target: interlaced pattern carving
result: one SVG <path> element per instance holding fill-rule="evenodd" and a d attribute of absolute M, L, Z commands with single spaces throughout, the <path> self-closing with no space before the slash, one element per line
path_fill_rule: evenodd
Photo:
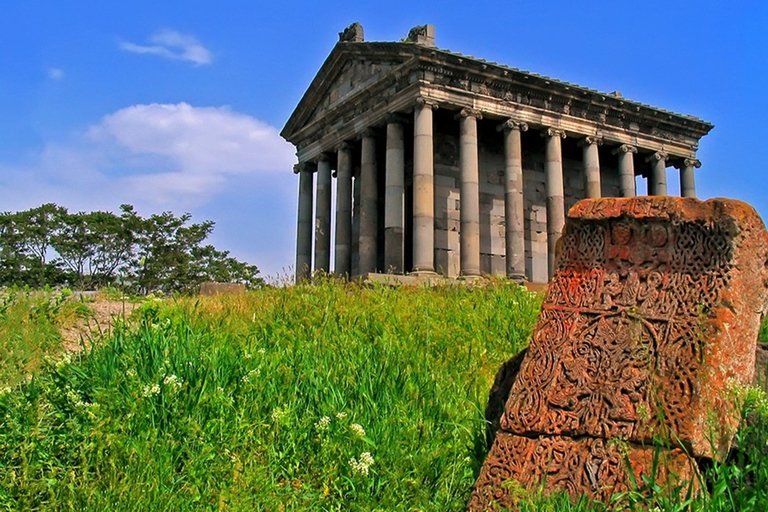
<path fill-rule="evenodd" d="M 656 478 L 667 480 L 671 471 L 680 479 L 690 479 L 693 475 L 691 461 L 682 450 L 677 449 L 659 454 L 651 447 L 635 447 L 630 451 L 622 444 L 598 438 L 541 437 L 534 439 L 501 432 L 497 437 L 478 480 L 468 508 L 473 511 L 498 510 L 499 504 L 512 505 L 517 496 L 524 495 L 519 489 L 537 489 L 566 491 L 575 499 L 585 491 L 593 498 L 607 502 L 614 493 L 627 491 L 630 487 L 625 463 L 628 457 L 638 480 L 645 474 L 651 474 L 656 456 Z"/>
<path fill-rule="evenodd" d="M 594 222 L 572 222 L 563 237 L 558 270 L 551 283 L 531 345 L 531 354 L 524 362 L 501 421 L 502 430 L 524 435 L 585 435 L 608 438 L 618 436 L 637 442 L 650 442 L 663 427 L 673 430 L 685 442 L 690 417 L 685 413 L 698 395 L 698 382 L 695 376 L 703 357 L 702 339 L 706 335 L 707 319 L 718 300 L 720 291 L 728 285 L 731 256 L 730 236 L 725 227 L 692 222 L 638 221 L 622 218 Z"/>
<path fill-rule="evenodd" d="M 628 467 L 639 483 L 645 474 L 663 485 L 677 478 L 695 481 L 695 457 L 725 457 L 738 420 L 727 394 L 732 382 L 747 383 L 754 364 L 755 342 L 760 324 L 760 314 L 768 299 L 768 235 L 760 218 L 750 206 L 731 200 L 700 201 L 674 197 L 642 197 L 587 200 L 574 205 L 557 250 L 557 264 L 528 350 L 510 392 L 496 437 L 478 478 L 469 507 L 472 511 L 514 506 L 517 489 L 570 492 L 574 497 L 584 492 L 606 502 L 612 494 L 628 488 Z M 655 447 L 658 435 L 667 443 Z M 715 414 L 717 425 L 705 424 Z M 665 460 L 649 466 L 656 456 Z M 650 467 L 662 470 L 651 477 Z"/>

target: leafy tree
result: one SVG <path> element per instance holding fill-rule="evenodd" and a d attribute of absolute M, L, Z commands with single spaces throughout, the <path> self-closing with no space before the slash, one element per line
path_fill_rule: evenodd
<path fill-rule="evenodd" d="M 122 215 L 118 216 L 110 212 L 97 211 L 86 213 L 66 214 L 61 228 L 52 239 L 52 245 L 58 254 L 60 264 L 69 270 L 73 286 L 81 288 L 96 288 L 114 283 L 119 271 L 127 271 L 130 264 L 141 221 L 131 205 L 121 205 Z"/>
<path fill-rule="evenodd" d="M 203 244 L 214 228 L 214 222 L 190 223 L 192 217 L 186 213 L 180 216 L 165 212 L 145 218 L 140 217 L 131 205 L 121 205 L 119 215 L 103 211 L 70 213 L 64 208 L 50 203 L 27 211 L 0 214 L 0 286 L 15 285 L 39 286 L 65 284 L 79 288 L 89 288 L 120 284 L 138 292 L 158 291 L 166 293 L 193 291 L 200 283 L 208 280 L 243 283 L 249 286 L 263 286 L 257 267 L 231 257 L 228 251 L 220 251 L 212 246 Z"/>
<path fill-rule="evenodd" d="M 56 262 L 48 262 L 51 252 L 51 238 L 61 226 L 62 217 L 67 211 L 51 202 L 32 209 L 15 213 L 3 213 L 0 218 L 0 276 L 4 282 L 35 287 L 40 287 L 47 284 L 54 285 L 63 283 L 66 277 Z"/>

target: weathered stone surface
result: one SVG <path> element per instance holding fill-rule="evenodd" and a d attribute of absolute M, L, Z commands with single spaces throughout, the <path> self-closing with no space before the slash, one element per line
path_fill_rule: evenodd
<path fill-rule="evenodd" d="M 519 373 L 522 362 L 528 350 L 527 347 L 505 362 L 497 373 L 490 393 L 485 411 L 485 418 L 488 424 L 486 437 L 488 449 L 490 449 L 494 441 L 497 432 L 500 428 L 500 421 L 513 384 Z"/>
<path fill-rule="evenodd" d="M 651 447 L 660 436 L 672 447 L 698 457 L 725 457 L 740 418 L 729 400 L 731 386 L 752 384 L 758 355 L 757 336 L 767 297 L 768 234 L 756 211 L 742 202 L 720 199 L 703 202 L 695 199 L 666 197 L 584 200 L 573 207 L 557 250 L 556 273 L 550 283 L 529 350 L 511 387 L 495 445 L 481 471 L 473 504 L 484 487 L 506 496 L 501 482 L 512 477 L 528 490 L 541 470 L 523 449 L 534 450 L 522 441 L 509 441 L 511 434 L 535 442 L 567 438 L 588 445 L 595 440 L 624 439 L 632 445 Z M 571 458 L 570 469 L 560 476 L 570 482 L 556 488 L 548 479 L 544 490 L 561 488 L 573 493 L 585 492 L 600 498 L 596 489 L 584 483 L 586 456 Z M 498 470 L 501 459 L 525 465 L 516 478 L 518 469 Z M 676 462 L 672 468 L 682 476 L 687 475 Z M 607 454 L 600 464 L 610 464 Z M 496 383 L 511 381 L 508 375 Z M 560 475 L 560 465 L 551 473 Z M 509 448 L 509 456 L 499 454 Z"/>
<path fill-rule="evenodd" d="M 499 432 L 484 465 L 468 507 L 472 511 L 498 510 L 515 507 L 516 498 L 534 492 L 568 492 L 574 499 L 585 493 L 592 498 L 607 502 L 613 494 L 627 490 L 631 487 L 627 469 L 627 461 L 638 482 L 643 482 L 642 477 L 654 475 L 653 466 L 655 457 L 658 464 L 655 476 L 656 480 L 673 484 L 693 480 L 697 470 L 695 462 L 679 449 L 663 450 L 653 447 L 589 437 L 576 439 L 562 436 L 543 436 L 532 438 Z"/>
<path fill-rule="evenodd" d="M 717 427 L 715 449 L 724 455 L 738 422 L 723 395 L 733 383 L 750 384 L 754 371 L 756 338 L 766 299 L 764 280 L 768 236 L 758 214 L 743 202 L 724 200 L 701 201 L 674 197 L 640 197 L 636 198 L 588 200 L 578 203 L 569 213 L 570 222 L 559 243 L 557 272 L 550 284 L 526 360 L 515 383 L 501 423 L 504 430 L 524 435 L 587 435 L 606 438 L 620 436 L 635 442 L 652 442 L 654 436 L 670 428 L 681 447 L 691 448 L 695 456 L 711 456 L 710 428 Z M 711 420 L 713 413 L 719 420 L 715 426 Z"/>

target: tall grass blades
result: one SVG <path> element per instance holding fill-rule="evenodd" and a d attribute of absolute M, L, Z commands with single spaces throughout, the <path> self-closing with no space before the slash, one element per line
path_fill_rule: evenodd
<path fill-rule="evenodd" d="M 144 305 L 135 327 L 117 328 L 111 339 L 73 360 L 46 365 L 26 386 L 0 397 L 0 464 L 3 469 L 0 503 L 8 509 L 61 508 L 79 509 L 187 510 L 196 508 L 349 510 L 462 509 L 483 458 L 484 433 L 483 408 L 496 370 L 504 360 L 526 345 L 541 299 L 510 282 L 471 290 L 459 287 L 424 289 L 378 287 L 364 288 L 328 280 L 313 286 L 259 290 L 246 295 L 210 299 L 194 298 Z"/>

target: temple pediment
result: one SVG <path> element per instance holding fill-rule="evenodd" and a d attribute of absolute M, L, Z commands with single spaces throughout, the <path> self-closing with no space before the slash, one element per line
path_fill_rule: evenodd
<path fill-rule="evenodd" d="M 280 134 L 291 142 L 297 131 L 323 120 L 327 113 L 361 93 L 367 97 L 378 82 L 391 80 L 412 56 L 407 52 L 397 48 L 391 43 L 382 43 L 376 44 L 356 42 L 339 42 L 329 56 L 312 82 Z"/>

